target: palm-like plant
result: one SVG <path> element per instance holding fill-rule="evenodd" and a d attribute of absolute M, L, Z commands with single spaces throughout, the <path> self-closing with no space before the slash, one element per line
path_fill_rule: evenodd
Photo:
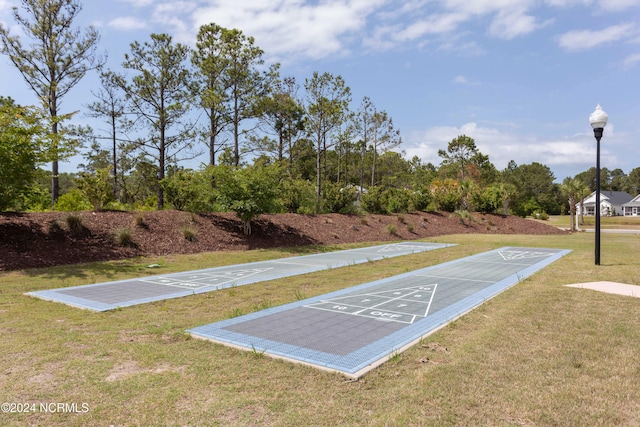
<path fill-rule="evenodd" d="M 575 221 L 576 207 L 578 200 L 582 200 L 582 193 L 584 190 L 585 185 L 581 180 L 574 178 L 566 178 L 563 182 L 561 189 L 562 193 L 568 198 L 571 223 L 570 227 L 571 231 L 576 231 L 576 223 Z"/>

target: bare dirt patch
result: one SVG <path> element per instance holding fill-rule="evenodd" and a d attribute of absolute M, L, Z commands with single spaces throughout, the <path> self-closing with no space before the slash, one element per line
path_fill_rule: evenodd
<path fill-rule="evenodd" d="M 144 212 L 83 212 L 71 214 L 63 212 L 25 213 L 0 213 L 0 271 L 130 258 L 130 257 L 283 247 L 418 239 L 450 234 L 473 233 L 496 234 L 562 234 L 566 232 L 547 224 L 512 216 L 473 214 L 471 218 L 462 219 L 448 213 L 416 213 L 400 215 L 345 215 L 337 214 L 315 215 L 283 214 L 262 215 L 252 222 L 252 235 L 244 236 L 242 222 L 232 213 L 195 214 L 172 210 Z M 130 234 L 132 245 L 124 246 L 119 242 L 118 234 L 124 232 Z M 79 216 L 81 227 L 73 229 L 67 219 L 71 215 Z"/>

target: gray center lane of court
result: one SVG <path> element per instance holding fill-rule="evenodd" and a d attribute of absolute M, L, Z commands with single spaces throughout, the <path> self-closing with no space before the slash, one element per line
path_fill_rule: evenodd
<path fill-rule="evenodd" d="M 311 365 L 323 369 L 339 372 L 351 378 L 358 378 L 394 354 L 515 284 L 570 252 L 569 250 L 507 247 L 346 289 L 239 317 L 194 328 L 186 332 L 194 336 L 246 350 L 262 352 L 271 356 Z"/>
<path fill-rule="evenodd" d="M 106 311 L 118 308 L 213 291 L 234 286 L 238 286 L 351 265 L 393 257 L 443 248 L 452 245 L 412 241 L 310 255 L 292 257 L 178 273 L 145 277 L 26 293 L 27 295 L 96 311 Z"/>

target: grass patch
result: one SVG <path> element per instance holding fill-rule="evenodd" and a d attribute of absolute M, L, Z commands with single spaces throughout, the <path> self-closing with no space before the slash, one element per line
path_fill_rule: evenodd
<path fill-rule="evenodd" d="M 197 231 L 193 226 L 189 225 L 186 225 L 182 227 L 182 232 L 184 237 L 187 241 L 194 242 L 197 240 Z"/>
<path fill-rule="evenodd" d="M 122 228 L 114 231 L 114 238 L 117 244 L 121 246 L 128 247 L 135 247 L 135 243 L 133 239 L 133 236 L 131 232 L 128 228 Z"/>
<path fill-rule="evenodd" d="M 35 425 L 60 426 L 113 425 L 363 425 L 640 425 L 640 370 L 635 362 L 640 340 L 638 299 L 564 287 L 570 283 L 604 280 L 640 284 L 638 276 L 640 241 L 637 236 L 607 234 L 602 237 L 602 266 L 593 266 L 593 234 L 580 233 L 559 236 L 459 235 L 434 238 L 429 241 L 459 244 L 449 248 L 201 294 L 98 314 L 25 296 L 25 292 L 158 274 L 145 266 L 160 262 L 165 273 L 278 258 L 328 249 L 320 248 L 245 251 L 150 258 L 0 273 L 0 330 L 4 333 L 0 352 L 0 383 L 5 401 L 88 403 L 88 413 L 2 413 L 0 419 L 2 426 Z M 340 375 L 261 356 L 262 351 L 240 351 L 185 335 L 184 330 L 228 318 L 230 313 L 250 313 L 256 305 L 278 306 L 296 300 L 303 293 L 311 297 L 504 246 L 526 246 L 570 249 L 574 251 L 400 354 L 390 350 L 392 363 L 385 363 L 357 382 L 348 382 Z M 331 250 L 363 246 L 364 244 L 333 246 Z"/>
<path fill-rule="evenodd" d="M 396 235 L 397 233 L 397 228 L 396 224 L 390 223 L 391 224 L 387 224 L 384 228 L 385 232 L 390 235 Z"/>
<path fill-rule="evenodd" d="M 76 235 L 81 234 L 85 228 L 83 224 L 80 216 L 72 214 L 65 217 L 65 221 L 70 232 Z"/>

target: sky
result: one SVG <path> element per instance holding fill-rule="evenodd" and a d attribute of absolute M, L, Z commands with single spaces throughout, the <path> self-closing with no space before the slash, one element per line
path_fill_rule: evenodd
<path fill-rule="evenodd" d="M 419 157 L 425 163 L 441 164 L 437 152 L 459 135 L 472 136 L 478 148 L 501 171 L 511 159 L 519 165 L 537 162 L 549 167 L 558 182 L 596 166 L 596 142 L 588 119 L 598 103 L 610 117 L 601 141 L 601 167 L 629 172 L 640 164 L 640 0 L 187 0 L 80 0 L 84 7 L 76 22 L 78 28 L 93 24 L 101 34 L 99 52 L 107 54 L 107 67 L 118 72 L 132 41 L 147 42 L 151 33 L 168 33 L 174 41 L 193 46 L 199 26 L 210 23 L 241 30 L 263 50 L 266 64 L 281 62 L 281 75 L 295 77 L 300 85 L 315 72 L 341 75 L 353 93 L 352 109 L 356 111 L 363 97 L 369 96 L 378 110 L 386 110 L 401 133 L 405 158 Z M 0 56 L 0 96 L 10 96 L 23 105 L 34 104 L 37 100 L 7 56 Z M 62 112 L 81 110 L 94 99 L 90 92 L 99 88 L 95 73 L 84 78 L 62 101 Z M 21 3 L 16 0 L 0 0 L 0 21 L 14 34 L 19 34 L 10 8 Z M 77 160 L 61 164 L 61 171 L 76 172 Z M 100 127 L 80 116 L 77 121 Z"/>

